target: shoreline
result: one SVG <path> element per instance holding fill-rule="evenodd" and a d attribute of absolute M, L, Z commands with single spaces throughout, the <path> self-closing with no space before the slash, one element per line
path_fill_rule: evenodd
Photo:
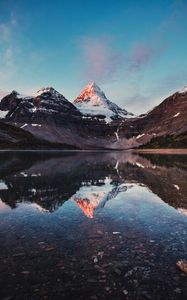
<path fill-rule="evenodd" d="M 61 153 L 68 152 L 75 152 L 73 153 L 79 152 L 98 153 L 102 153 L 102 152 L 106 153 L 111 152 L 117 152 L 121 153 L 125 152 L 138 153 L 157 154 L 182 154 L 187 155 L 187 147 L 186 149 L 182 148 L 184 149 L 177 148 L 179 149 L 172 148 L 168 149 L 167 148 L 163 149 L 162 148 L 154 149 L 153 148 L 147 149 L 139 149 L 134 148 L 130 149 L 85 149 L 0 149 L 0 153 L 5 152 L 39 152 L 58 153 L 63 152 Z"/>
<path fill-rule="evenodd" d="M 187 156 L 187 149 L 176 149 L 172 148 L 168 149 L 160 149 L 162 148 L 157 149 L 153 149 L 149 148 L 151 149 L 140 149 L 132 150 L 132 152 L 136 153 L 140 153 L 155 154 L 186 154 Z"/>

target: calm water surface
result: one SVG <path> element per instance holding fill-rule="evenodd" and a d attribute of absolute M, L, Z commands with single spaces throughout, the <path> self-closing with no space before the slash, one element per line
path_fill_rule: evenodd
<path fill-rule="evenodd" d="M 28 299 L 133 299 L 155 299 L 159 300 L 176 299 L 187 299 L 187 276 L 176 268 L 176 261 L 180 259 L 187 259 L 187 156 L 181 155 L 137 155 L 129 153 L 50 153 L 33 152 L 17 153 L 0 153 L 0 287 L 0 299 L 6 300 L 15 299 L 23 300 Z"/>

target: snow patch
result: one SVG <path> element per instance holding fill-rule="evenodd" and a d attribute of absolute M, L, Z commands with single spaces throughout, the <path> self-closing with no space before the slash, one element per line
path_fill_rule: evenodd
<path fill-rule="evenodd" d="M 0 183 L 0 190 L 8 190 L 8 186 L 6 185 L 4 181 L 1 180 Z"/>
<path fill-rule="evenodd" d="M 117 170 L 118 170 L 119 162 L 120 161 L 117 161 L 115 167 L 113 167 Z"/>
<path fill-rule="evenodd" d="M 23 128 L 27 126 L 29 124 L 26 123 L 19 128 Z"/>
<path fill-rule="evenodd" d="M 177 113 L 173 116 L 174 118 L 180 115 L 180 112 Z"/>
<path fill-rule="evenodd" d="M 145 167 L 141 164 L 138 162 L 136 162 L 136 165 L 139 167 L 144 169 Z"/>
<path fill-rule="evenodd" d="M 119 136 L 117 131 L 116 133 L 115 131 L 116 139 L 119 140 Z"/>
<path fill-rule="evenodd" d="M 7 114 L 9 111 L 4 111 L 0 110 L 0 118 L 5 118 Z"/>
<path fill-rule="evenodd" d="M 138 139 L 144 136 L 145 134 L 144 133 L 142 134 L 137 136 L 136 139 Z"/>
<path fill-rule="evenodd" d="M 33 97 L 22 94 L 18 94 L 16 97 L 19 99 L 23 99 L 27 100 L 32 99 L 32 98 Z"/>
<path fill-rule="evenodd" d="M 41 127 L 41 124 L 31 124 L 31 126 L 36 127 Z"/>
<path fill-rule="evenodd" d="M 178 190 L 180 189 L 178 185 L 174 184 L 173 186 Z"/>
<path fill-rule="evenodd" d="M 179 91 L 178 92 L 178 93 L 182 93 L 182 94 L 187 92 L 187 86 L 183 86 L 185 87 Z"/>
<path fill-rule="evenodd" d="M 28 177 L 28 174 L 24 173 L 26 172 L 21 172 L 20 175 L 22 175 L 24 177 Z"/>
<path fill-rule="evenodd" d="M 111 117 L 114 116 L 114 113 L 108 109 L 104 107 L 92 106 L 92 104 L 88 103 L 83 103 L 81 104 L 77 104 L 76 106 L 79 111 L 87 118 L 91 115 L 92 116 L 97 116 L 101 115 L 105 117 L 105 121 L 107 122 L 111 122 L 112 121 Z"/>
<path fill-rule="evenodd" d="M 30 177 L 36 177 L 41 176 L 41 173 L 36 174 L 34 173 L 30 175 L 32 176 Z"/>

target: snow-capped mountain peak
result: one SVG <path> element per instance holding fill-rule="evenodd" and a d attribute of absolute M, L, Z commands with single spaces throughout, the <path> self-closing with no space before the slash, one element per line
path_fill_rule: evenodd
<path fill-rule="evenodd" d="M 178 92 L 182 94 L 183 94 L 187 93 L 187 86 L 185 86 Z"/>
<path fill-rule="evenodd" d="M 36 92 L 35 96 L 40 96 L 44 94 L 49 93 L 53 96 L 58 97 L 62 95 L 52 87 L 44 87 L 40 89 Z"/>
<path fill-rule="evenodd" d="M 95 82 L 90 82 L 83 90 L 77 98 L 75 99 L 74 104 L 80 104 L 84 102 L 89 103 L 94 106 L 101 106 L 106 107 L 107 105 L 106 100 L 107 102 L 107 99 L 103 91 L 97 86 Z"/>
<path fill-rule="evenodd" d="M 80 110 L 82 114 L 89 116 L 97 116 L 101 115 L 104 116 L 106 122 L 110 122 L 114 119 L 118 119 L 131 117 L 134 115 L 129 113 L 126 110 L 121 108 L 110 100 L 108 100 L 105 94 L 96 83 L 92 81 L 84 88 L 78 97 L 74 100 L 73 104 Z"/>

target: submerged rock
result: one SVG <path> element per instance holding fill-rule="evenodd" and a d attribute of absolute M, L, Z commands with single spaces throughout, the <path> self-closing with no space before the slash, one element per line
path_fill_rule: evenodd
<path fill-rule="evenodd" d="M 183 272 L 187 274 L 187 261 L 185 260 L 179 260 L 178 262 L 177 260 L 176 266 Z"/>

